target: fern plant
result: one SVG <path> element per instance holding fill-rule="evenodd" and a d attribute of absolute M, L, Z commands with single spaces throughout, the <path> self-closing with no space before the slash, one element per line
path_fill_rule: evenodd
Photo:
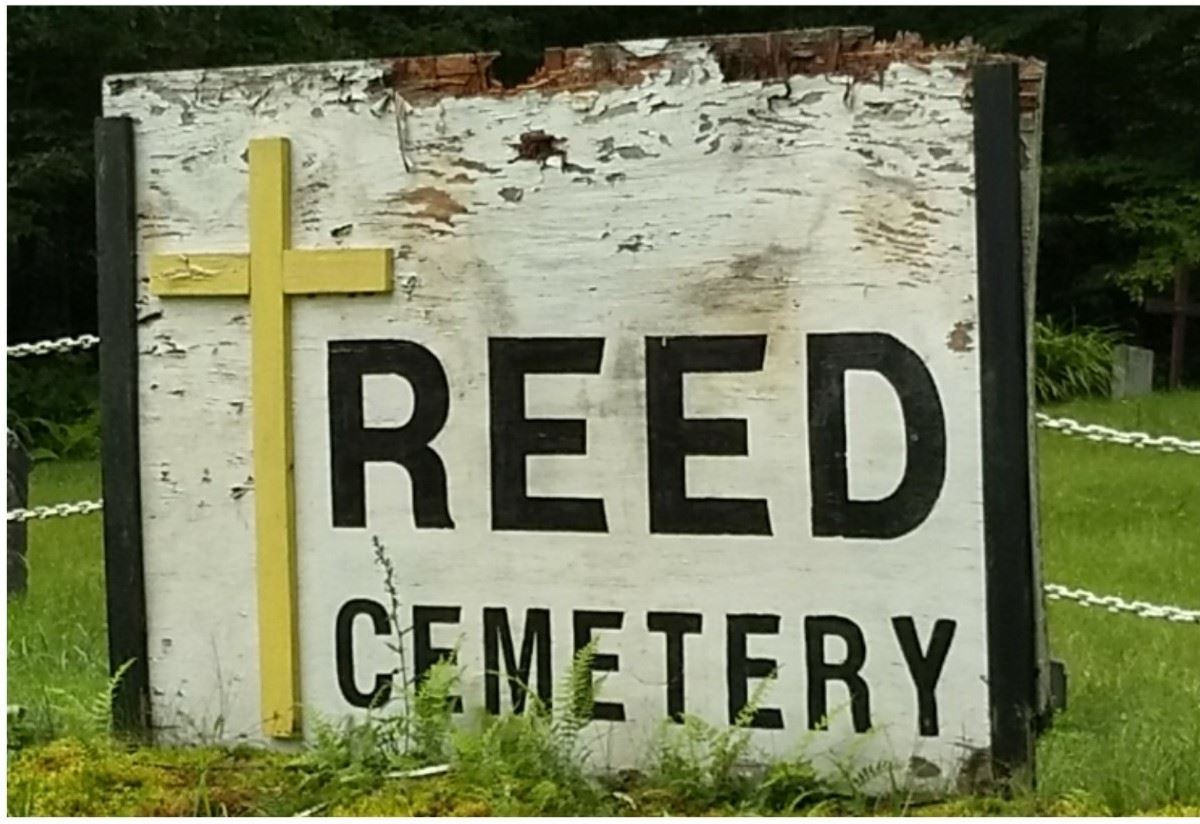
<path fill-rule="evenodd" d="M 102 739 L 108 736 L 111 726 L 111 710 L 116 691 L 122 680 L 134 662 L 131 658 L 119 666 L 115 673 L 108 679 L 104 688 L 85 700 L 65 690 L 58 688 L 47 688 L 45 692 L 61 701 L 55 705 L 55 709 L 71 720 L 75 721 L 89 739 Z"/>
<path fill-rule="evenodd" d="M 460 673 L 454 664 L 449 661 L 443 660 L 435 663 L 426 673 L 411 699 L 412 714 L 408 732 L 412 748 L 411 754 L 420 762 L 432 764 L 446 761 L 450 756 L 452 740 L 454 693 L 460 680 Z"/>
<path fill-rule="evenodd" d="M 754 784 L 752 775 L 745 767 L 751 753 L 751 724 L 775 678 L 773 674 L 759 683 L 730 726 L 718 727 L 692 715 L 683 715 L 682 724 L 668 723 L 663 729 L 659 744 L 651 762 L 646 782 L 649 786 L 666 791 L 698 810 L 704 810 L 718 804 L 735 805 L 747 799 Z"/>
<path fill-rule="evenodd" d="M 453 726 L 451 694 L 458 687 L 459 672 L 450 662 L 442 661 L 433 665 L 405 704 L 413 709 L 410 716 L 400 712 L 387 712 L 387 706 L 400 702 L 395 698 L 370 709 L 364 719 L 347 718 L 334 722 L 318 715 L 312 722 L 313 732 L 308 748 L 297 760 L 296 765 L 309 774 L 310 780 L 335 780 L 339 785 L 371 784 L 392 773 L 443 763 L 450 758 Z"/>
<path fill-rule="evenodd" d="M 560 679 L 551 702 L 541 701 L 535 692 L 529 692 L 524 713 L 483 719 L 482 729 L 455 731 L 453 764 L 461 785 L 475 787 L 496 815 L 528 813 L 531 809 L 542 813 L 564 815 L 594 814 L 606 802 L 607 793 L 585 768 L 590 755 L 582 744 L 582 733 L 591 721 L 597 684 L 592 668 L 596 652 L 595 641 L 576 652 L 569 671 Z"/>
<path fill-rule="evenodd" d="M 561 681 L 558 692 L 560 697 L 554 704 L 552 715 L 552 731 L 557 745 L 565 752 L 573 752 L 578 744 L 580 732 L 591 722 L 595 703 L 596 680 L 593 668 L 598 642 L 594 639 L 575 653 L 570 668 Z"/>

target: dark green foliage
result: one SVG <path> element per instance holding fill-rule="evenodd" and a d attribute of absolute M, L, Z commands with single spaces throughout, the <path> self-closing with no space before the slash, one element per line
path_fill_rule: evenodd
<path fill-rule="evenodd" d="M 1116 280 L 1134 299 L 1141 299 L 1157 291 L 1170 290 L 1174 271 L 1181 267 L 1200 272 L 1200 186 L 1185 185 L 1168 187 L 1155 194 L 1118 203 L 1115 208 L 1115 221 L 1121 230 L 1144 240 L 1139 245 L 1139 255 L 1128 267 L 1117 272 Z"/>
<path fill-rule="evenodd" d="M 16 432 L 35 460 L 52 459 L 84 459 L 97 457 L 99 451 L 100 423 L 98 404 L 98 380 L 94 354 L 53 355 L 22 359 L 10 359 L 8 365 L 8 393 L 7 426 Z"/>
<path fill-rule="evenodd" d="M 1123 336 L 1114 330 L 1089 327 L 1069 329 L 1058 326 L 1050 319 L 1035 322 L 1036 373 L 1035 384 L 1038 403 L 1052 403 L 1090 395 L 1106 395 L 1111 384 L 1113 346 L 1121 342 Z"/>

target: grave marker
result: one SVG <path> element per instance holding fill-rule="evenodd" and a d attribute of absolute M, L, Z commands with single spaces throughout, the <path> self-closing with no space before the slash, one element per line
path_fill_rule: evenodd
<path fill-rule="evenodd" d="M 142 652 L 146 665 L 125 690 L 164 736 L 188 741 L 220 718 L 229 734 L 267 740 L 305 735 L 304 709 L 334 716 L 360 714 L 390 685 L 392 616 L 371 548 L 377 537 L 395 566 L 412 678 L 457 647 L 461 710 L 516 711 L 528 705 L 512 675 L 544 699 L 579 647 L 597 639 L 596 671 L 607 674 L 589 731 L 605 744 L 600 768 L 635 764 L 663 721 L 688 713 L 729 724 L 764 678 L 778 672 L 752 724 L 755 745 L 769 758 L 808 740 L 810 753 L 929 762 L 946 781 L 988 751 L 1007 769 L 1031 769 L 1038 652 L 1030 492 L 1017 67 L 969 48 L 932 49 L 910 40 L 878 44 L 861 28 L 629 43 L 548 52 L 546 65 L 525 88 L 501 89 L 488 76 L 489 54 L 107 77 L 100 163 L 138 172 L 102 182 L 101 201 L 130 204 L 127 222 L 101 233 L 105 323 L 125 329 L 124 359 L 109 362 L 105 425 L 135 436 L 136 472 L 105 454 L 107 561 L 146 602 L 139 618 L 115 629 L 114 648 Z M 109 611 L 129 616 L 114 589 Z"/>
<path fill-rule="evenodd" d="M 1111 386 L 1111 396 L 1115 399 L 1150 394 L 1153 386 L 1153 351 L 1141 347 L 1119 344 L 1113 347 L 1113 374 Z"/>

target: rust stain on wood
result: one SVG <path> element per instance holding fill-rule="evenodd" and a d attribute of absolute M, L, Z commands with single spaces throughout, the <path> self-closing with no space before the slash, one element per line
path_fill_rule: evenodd
<path fill-rule="evenodd" d="M 956 352 L 968 352 L 972 350 L 973 346 L 973 339 L 970 333 L 974 328 L 974 323 L 970 321 L 960 321 L 955 323 L 953 329 L 947 334 L 947 346 L 949 350 Z"/>
<path fill-rule="evenodd" d="M 420 211 L 414 214 L 415 217 L 426 218 L 448 225 L 453 225 L 452 218 L 456 215 L 465 214 L 468 210 L 447 193 L 437 188 L 425 186 L 404 193 L 401 198 L 404 202 L 422 207 Z"/>

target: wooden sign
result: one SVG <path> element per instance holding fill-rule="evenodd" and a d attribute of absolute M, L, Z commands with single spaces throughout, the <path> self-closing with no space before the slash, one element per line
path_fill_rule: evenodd
<path fill-rule="evenodd" d="M 912 41 L 878 44 L 862 29 L 638 42 L 553 51 L 529 83 L 504 89 L 489 78 L 487 54 L 107 77 L 98 140 L 104 333 L 106 527 L 113 661 L 136 660 L 119 703 L 124 723 L 173 740 L 198 740 L 206 731 L 263 741 L 304 736 L 313 718 L 361 715 L 386 695 L 399 662 L 387 644 L 401 632 L 410 679 L 451 654 L 461 671 L 456 707 L 464 715 L 524 711 L 528 690 L 547 701 L 579 648 L 595 642 L 597 767 L 632 766 L 663 728 L 689 714 L 726 726 L 759 694 L 750 725 L 762 758 L 806 753 L 825 771 L 834 759 L 889 760 L 922 780 L 951 781 L 990 754 L 1006 769 L 1029 769 L 1037 697 L 1020 193 L 1018 66 L 966 48 L 930 49 Z M 395 610 L 376 552 L 394 569 Z"/>

